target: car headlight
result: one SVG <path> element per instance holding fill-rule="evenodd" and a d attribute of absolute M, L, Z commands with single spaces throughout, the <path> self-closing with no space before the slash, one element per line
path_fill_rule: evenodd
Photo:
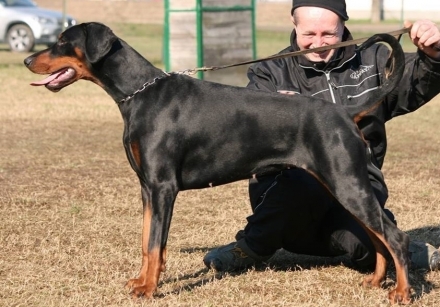
<path fill-rule="evenodd" d="M 64 24 L 64 25 L 66 28 L 76 25 L 77 23 L 75 19 L 67 18 Z"/>
<path fill-rule="evenodd" d="M 55 24 L 57 23 L 55 19 L 45 17 L 37 16 L 34 18 L 41 24 Z"/>

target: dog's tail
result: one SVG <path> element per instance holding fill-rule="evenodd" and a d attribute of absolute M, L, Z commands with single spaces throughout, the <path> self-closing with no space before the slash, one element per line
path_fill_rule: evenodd
<path fill-rule="evenodd" d="M 394 90 L 402 78 L 405 67 L 405 56 L 399 41 L 394 36 L 387 34 L 377 34 L 368 39 L 368 40 L 358 47 L 359 51 L 363 50 L 378 42 L 386 42 L 391 48 L 391 52 L 386 63 L 384 81 L 377 90 L 374 91 L 372 95 L 370 95 L 366 103 L 361 106 L 345 106 L 348 112 L 356 124 L 366 115 L 378 107 L 382 102 L 384 98 Z"/>

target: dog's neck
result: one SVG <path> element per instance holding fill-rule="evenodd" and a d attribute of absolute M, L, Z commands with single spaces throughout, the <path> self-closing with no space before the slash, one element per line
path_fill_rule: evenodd
<path fill-rule="evenodd" d="M 100 65 L 99 72 L 99 78 L 105 91 L 118 103 L 138 92 L 139 90 L 149 83 L 152 83 L 155 78 L 159 78 L 165 75 L 163 71 L 155 67 L 135 50 L 122 40 L 118 40 L 112 49 L 105 58 L 96 65 Z M 118 67 L 118 74 L 113 74 L 114 67 Z"/>

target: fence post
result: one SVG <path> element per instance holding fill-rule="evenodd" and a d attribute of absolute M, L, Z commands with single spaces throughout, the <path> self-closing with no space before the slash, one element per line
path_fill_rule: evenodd
<path fill-rule="evenodd" d="M 256 58 L 255 20 L 255 0 L 165 0 L 164 45 L 164 57 L 165 71 L 175 71 L 205 66 L 215 66 L 233 63 Z M 204 79 L 208 75 L 206 79 L 217 81 L 218 73 L 204 73 L 200 72 L 197 78 Z"/>

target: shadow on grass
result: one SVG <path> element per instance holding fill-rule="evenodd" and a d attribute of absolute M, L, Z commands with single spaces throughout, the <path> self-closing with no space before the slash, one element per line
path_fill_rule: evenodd
<path fill-rule="evenodd" d="M 424 269 L 411 268 L 409 272 L 409 276 L 410 282 L 413 288 L 413 297 L 417 299 L 421 298 L 425 294 L 427 294 L 434 290 L 440 287 L 426 280 L 426 276 L 430 272 Z M 416 228 L 406 231 L 412 240 L 418 240 L 429 243 L 438 248 L 440 244 L 440 224 L 436 225 L 430 225 L 422 227 Z M 393 277 L 395 278 L 395 274 Z"/>
<path fill-rule="evenodd" d="M 173 295 L 178 294 L 184 291 L 191 292 L 194 288 L 200 287 L 213 281 L 214 280 L 220 280 L 226 276 L 235 276 L 243 273 L 244 272 L 228 273 L 224 273 L 218 272 L 213 275 L 209 274 L 212 270 L 205 268 L 190 274 L 186 274 L 177 278 L 170 278 L 159 282 L 158 289 L 164 284 L 176 283 L 177 282 L 188 281 L 187 283 L 174 289 L 170 291 L 160 293 L 156 293 L 154 296 L 158 298 L 163 298 L 169 295 Z M 189 281 L 193 279 L 197 279 L 194 281 Z"/>
<path fill-rule="evenodd" d="M 308 270 L 316 268 L 324 268 L 342 265 L 365 274 L 371 273 L 373 271 L 366 270 L 362 270 L 352 264 L 349 258 L 344 256 L 334 257 L 320 257 L 305 255 L 294 254 L 284 250 L 280 250 L 266 263 L 255 267 L 254 270 L 260 272 L 268 269 L 276 271 L 297 271 Z M 156 297 L 164 297 L 171 294 L 177 294 L 183 291 L 191 291 L 195 288 L 202 286 L 215 280 L 220 280 L 227 276 L 237 276 L 247 272 L 248 270 L 227 273 L 217 272 L 213 275 L 211 269 L 205 268 L 190 274 L 186 274 L 178 278 L 174 278 L 163 280 L 160 284 L 166 284 L 185 281 L 189 281 L 183 285 L 165 293 L 158 293 Z M 410 268 L 409 273 L 409 280 L 412 287 L 412 296 L 414 300 L 420 299 L 423 295 L 428 294 L 439 287 L 426 279 L 426 275 L 431 273 L 425 269 Z M 436 246 L 440 245 L 440 225 L 435 226 L 428 226 L 407 231 L 412 239 L 423 240 Z M 395 287 L 396 273 L 393 263 L 389 263 L 387 278 L 382 284 L 381 288 L 390 290 Z M 186 253 L 194 253 L 201 252 L 205 253 L 212 249 L 208 247 L 196 247 L 194 248 L 181 249 L 180 251 Z"/>

